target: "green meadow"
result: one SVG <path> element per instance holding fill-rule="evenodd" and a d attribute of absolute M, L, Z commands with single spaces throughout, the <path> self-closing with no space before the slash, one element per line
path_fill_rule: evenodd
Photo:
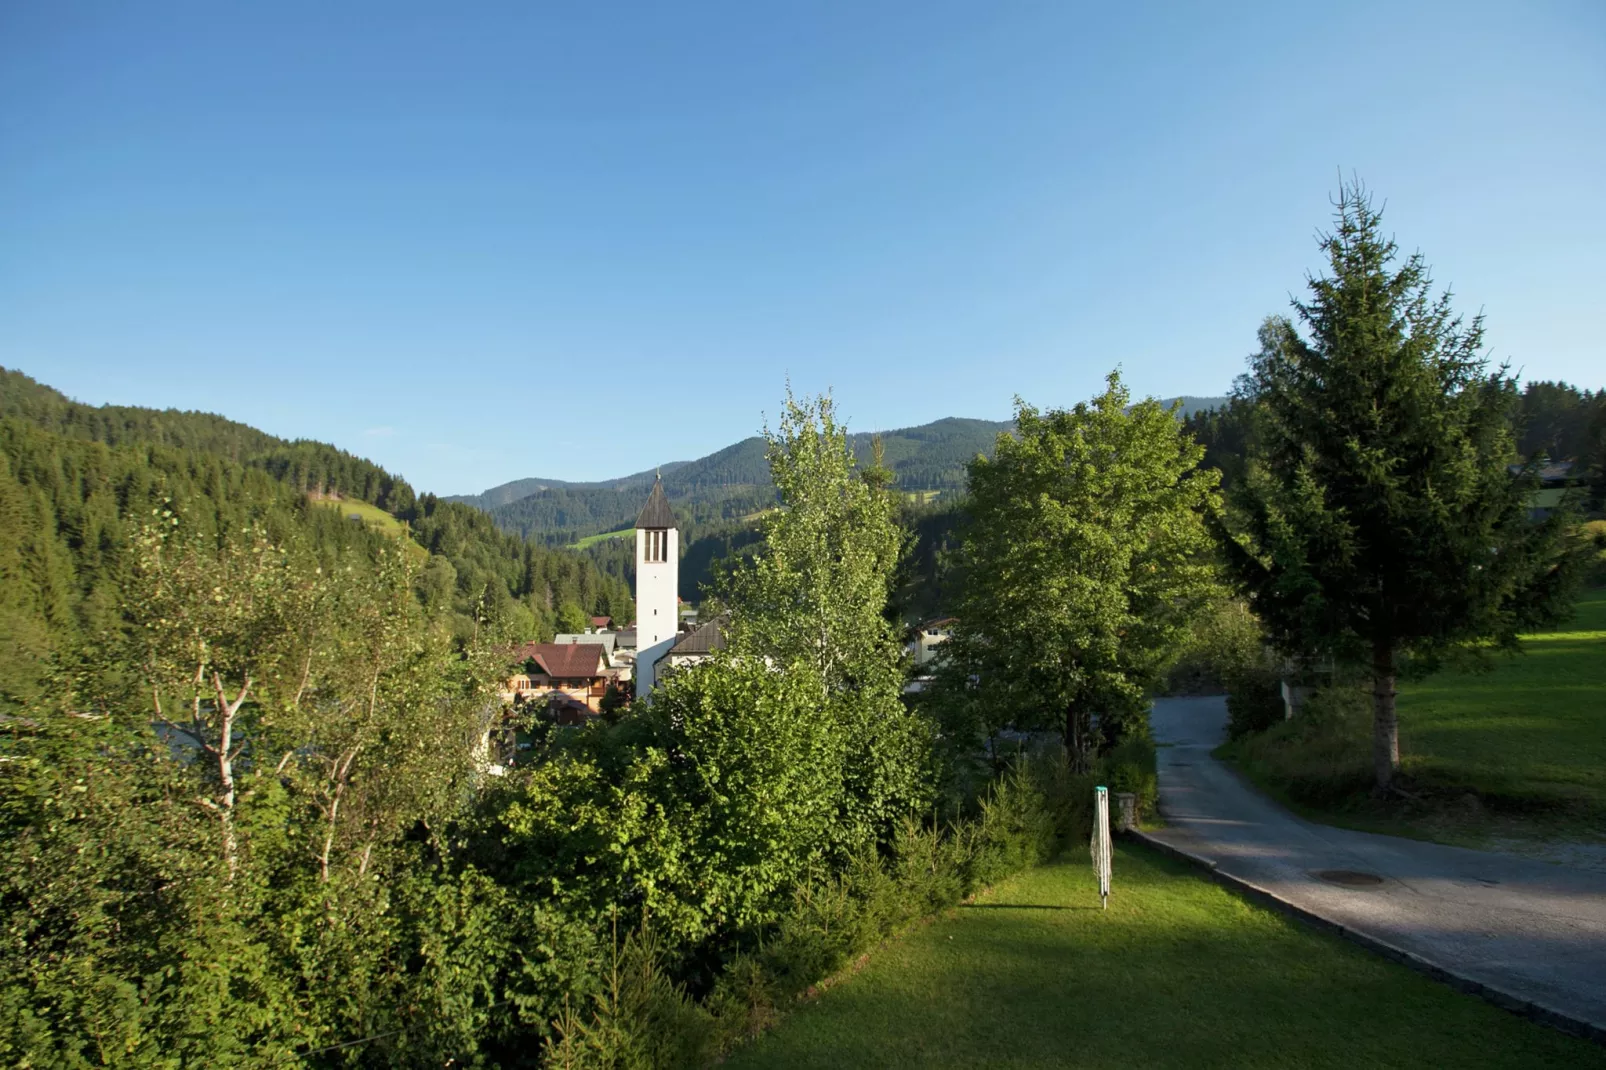
<path fill-rule="evenodd" d="M 1045 1068 L 1085 1067 L 1372 1068 L 1437 1066 L 1606 1068 L 1606 1050 L 1536 1025 L 1323 933 L 1317 932 L 1241 899 L 1177 862 L 1139 847 L 1121 844 L 1115 857 L 1112 899 L 1101 911 L 1091 868 L 1079 854 L 1019 876 L 884 945 L 727 1062 L 732 1068 L 970 1067 Z"/>

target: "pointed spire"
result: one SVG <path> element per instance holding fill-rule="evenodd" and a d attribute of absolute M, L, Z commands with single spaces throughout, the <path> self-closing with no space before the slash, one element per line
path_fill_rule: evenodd
<path fill-rule="evenodd" d="M 676 520 L 663 491 L 661 477 L 656 481 L 649 497 L 635 524 L 636 529 L 666 529 L 677 528 Z"/>

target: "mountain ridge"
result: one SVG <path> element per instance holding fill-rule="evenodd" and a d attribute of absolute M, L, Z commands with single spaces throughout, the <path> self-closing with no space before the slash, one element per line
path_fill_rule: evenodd
<path fill-rule="evenodd" d="M 716 475 L 721 468 L 733 468 L 742 475 L 750 474 L 748 453 L 762 454 L 764 440 L 759 436 L 750 436 L 698 459 L 667 462 L 629 475 L 604 480 L 576 481 L 545 477 L 527 477 L 497 485 L 476 494 L 444 495 L 442 500 L 467 504 L 488 512 L 542 492 L 558 490 L 580 491 L 609 490 L 622 492 L 650 488 L 656 475 L 663 474 L 667 492 L 691 482 L 703 484 L 748 485 L 767 483 L 767 477 L 723 480 L 696 477 Z M 873 432 L 854 432 L 849 436 L 857 451 L 868 452 L 868 443 L 876 436 L 882 437 L 884 447 L 901 440 L 928 442 L 934 429 L 993 435 L 1013 428 L 1013 421 L 947 416 L 924 424 Z M 1227 397 L 1183 396 L 1161 399 L 1166 407 L 1181 401 L 1180 416 L 1184 418 L 1197 411 L 1226 404 Z M 887 462 L 896 474 L 899 458 L 887 457 Z M 940 489 L 936 487 L 912 486 L 905 489 Z"/>

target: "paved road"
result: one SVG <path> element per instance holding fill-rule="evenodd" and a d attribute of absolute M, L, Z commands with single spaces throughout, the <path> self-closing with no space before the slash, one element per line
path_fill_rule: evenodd
<path fill-rule="evenodd" d="M 1224 739 L 1225 709 L 1221 697 L 1160 699 L 1152 716 L 1159 749 L 1160 808 L 1167 825 L 1155 838 L 1216 862 L 1221 871 L 1248 881 L 1318 915 L 1414 953 L 1449 971 L 1606 1029 L 1606 875 L 1522 858 L 1311 824 L 1296 817 L 1251 788 L 1209 752 Z M 1316 872 L 1337 870 L 1376 875 L 1382 883 L 1349 888 L 1315 876 Z"/>

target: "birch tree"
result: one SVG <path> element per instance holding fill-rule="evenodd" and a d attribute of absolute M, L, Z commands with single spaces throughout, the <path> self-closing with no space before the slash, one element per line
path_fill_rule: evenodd
<path fill-rule="evenodd" d="M 727 574 L 723 599 L 730 607 L 730 642 L 733 653 L 767 659 L 778 671 L 801 660 L 847 744 L 844 750 L 842 811 L 836 824 L 837 846 L 846 852 L 887 831 L 899 816 L 922 808 L 929 795 L 929 734 L 922 720 L 908 711 L 901 700 L 903 673 L 898 627 L 888 616 L 887 603 L 906 538 L 886 471 L 877 463 L 861 469 L 829 395 L 799 401 L 789 392 L 776 429 L 766 429 L 769 465 L 781 506 L 764 517 L 762 546 L 751 558 L 745 557 Z"/>
<path fill-rule="evenodd" d="M 243 730 L 247 703 L 283 680 L 285 670 L 301 659 L 293 619 L 285 610 L 295 602 L 285 551 L 256 528 L 225 540 L 221 547 L 180 528 L 176 516 L 162 508 L 137 534 L 132 594 L 136 661 L 153 719 L 165 729 L 169 745 L 180 751 L 193 749 L 203 770 L 194 802 L 214 816 L 218 824 L 220 857 L 230 880 L 239 872 L 241 847 L 237 826 L 241 760 L 250 738 Z"/>

